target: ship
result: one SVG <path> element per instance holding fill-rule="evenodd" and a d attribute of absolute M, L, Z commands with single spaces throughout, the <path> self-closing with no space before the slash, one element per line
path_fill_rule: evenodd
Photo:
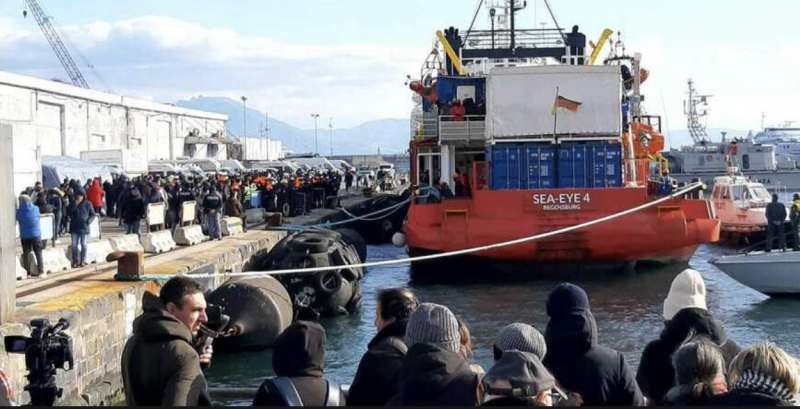
<path fill-rule="evenodd" d="M 572 226 L 620 213 L 669 195 L 681 186 L 666 174 L 660 116 L 646 114 L 641 87 L 650 73 L 641 66 L 641 54 L 628 55 L 620 35 L 614 42 L 612 30 L 605 30 L 597 43 L 588 45 L 578 26 L 563 30 L 553 17 L 554 28 L 518 29 L 516 13 L 525 7 L 525 1 L 488 2 L 491 28 L 462 31 L 453 27 L 437 32 L 438 44 L 424 60 L 418 78 L 409 77 L 408 85 L 417 104 L 412 112 L 410 149 L 411 179 L 415 189 L 404 226 L 405 243 L 411 256 L 445 253 L 523 238 Z M 701 244 L 719 241 L 720 226 L 708 201 L 697 191 L 616 219 L 543 239 L 476 252 L 468 257 L 479 261 L 521 263 L 531 268 L 542 266 L 592 266 L 616 268 L 643 262 L 687 262 Z M 606 43 L 611 45 L 606 59 L 598 59 Z"/>
<path fill-rule="evenodd" d="M 669 162 L 670 175 L 677 180 L 685 182 L 699 179 L 713 189 L 716 177 L 727 175 L 728 166 L 736 166 L 742 175 L 746 176 L 754 182 L 763 184 L 770 192 L 800 192 L 800 129 L 788 127 L 766 127 L 762 126 L 763 130 L 754 136 L 750 133 L 741 137 L 728 137 L 727 133 L 723 132 L 719 141 L 713 141 L 708 134 L 705 122 L 709 112 L 709 102 L 711 95 L 701 95 L 690 78 L 688 82 L 688 97 L 684 103 L 684 111 L 687 121 L 687 127 L 694 144 L 667 151 L 663 155 Z"/>

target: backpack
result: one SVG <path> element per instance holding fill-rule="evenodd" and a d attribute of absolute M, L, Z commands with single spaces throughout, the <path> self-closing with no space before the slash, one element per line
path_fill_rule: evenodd
<path fill-rule="evenodd" d="M 261 388 L 262 390 L 266 388 L 267 393 L 277 395 L 290 407 L 305 406 L 291 378 L 287 377 L 274 377 L 272 378 L 267 378 Z M 329 407 L 344 406 L 343 394 L 339 385 L 333 382 L 325 380 L 328 388 L 326 399 L 324 406 Z"/>

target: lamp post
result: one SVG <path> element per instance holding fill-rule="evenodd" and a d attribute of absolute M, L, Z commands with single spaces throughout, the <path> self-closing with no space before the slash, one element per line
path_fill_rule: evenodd
<path fill-rule="evenodd" d="M 241 99 L 243 103 L 243 127 L 242 138 L 244 143 L 243 146 L 243 160 L 247 160 L 247 135 L 246 109 L 246 105 L 247 97 L 242 95 Z"/>
<path fill-rule="evenodd" d="M 315 152 L 318 156 L 319 153 L 318 146 L 318 119 L 320 115 L 317 113 L 312 113 L 311 116 L 314 120 L 315 132 Z"/>
<path fill-rule="evenodd" d="M 333 126 L 332 124 L 333 118 L 329 118 L 329 122 L 330 140 L 330 156 L 333 156 Z"/>

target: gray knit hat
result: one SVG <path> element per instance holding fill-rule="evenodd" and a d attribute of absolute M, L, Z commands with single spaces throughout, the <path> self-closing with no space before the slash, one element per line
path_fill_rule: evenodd
<path fill-rule="evenodd" d="M 542 361 L 547 351 L 546 343 L 543 336 L 537 329 L 530 325 L 522 323 L 512 323 L 501 329 L 496 337 L 495 346 L 501 351 L 517 350 L 534 354 Z"/>
<path fill-rule="evenodd" d="M 409 347 L 419 343 L 427 343 L 436 345 L 444 349 L 454 352 L 458 352 L 460 347 L 460 336 L 458 322 L 455 316 L 447 307 L 432 303 L 422 303 L 417 308 L 410 316 L 407 324 L 406 333 L 406 339 Z"/>

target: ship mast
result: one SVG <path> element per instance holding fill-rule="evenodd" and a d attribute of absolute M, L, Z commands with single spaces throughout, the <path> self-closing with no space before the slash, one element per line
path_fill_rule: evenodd
<path fill-rule="evenodd" d="M 695 144 L 712 142 L 708 136 L 706 127 L 702 120 L 708 113 L 708 98 L 713 95 L 699 95 L 694 87 L 694 80 L 688 79 L 688 98 L 684 103 L 684 113 L 687 118 L 687 125 L 689 133 Z"/>

